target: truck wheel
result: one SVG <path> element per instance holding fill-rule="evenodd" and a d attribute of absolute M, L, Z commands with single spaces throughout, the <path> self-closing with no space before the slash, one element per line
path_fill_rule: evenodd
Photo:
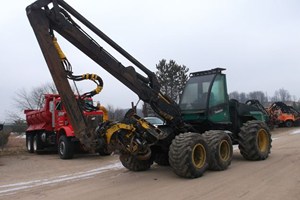
<path fill-rule="evenodd" d="M 33 138 L 33 150 L 35 153 L 39 153 L 39 152 L 42 148 L 41 140 L 39 135 L 37 133 Z"/>
<path fill-rule="evenodd" d="M 73 158 L 74 152 L 74 146 L 71 140 L 64 135 L 62 135 L 61 137 L 60 135 L 58 146 L 58 152 L 61 159 L 69 159 Z"/>
<path fill-rule="evenodd" d="M 285 126 L 288 127 L 292 127 L 293 125 L 293 121 L 289 120 L 288 119 L 285 123 Z"/>
<path fill-rule="evenodd" d="M 205 138 L 207 142 L 210 149 L 211 155 L 210 153 L 209 169 L 219 171 L 227 169 L 230 164 L 231 164 L 233 152 L 232 142 L 230 136 L 225 132 L 221 130 L 209 130 L 211 131 L 206 131 L 203 135 Z"/>
<path fill-rule="evenodd" d="M 28 135 L 30 134 L 26 135 L 26 146 L 27 150 L 29 153 L 33 153 L 34 152 L 33 147 L 33 139 L 32 135 Z"/>
<path fill-rule="evenodd" d="M 240 133 L 238 134 L 239 146 L 240 152 L 243 157 L 248 160 L 264 160 L 269 156 L 270 152 L 272 146 L 271 145 L 272 141 L 270 132 L 266 124 L 261 121 L 253 120 L 245 123 L 241 129 Z"/>
<path fill-rule="evenodd" d="M 170 146 L 169 155 L 169 161 L 170 165 L 173 169 L 174 173 L 181 177 L 190 178 L 196 178 L 202 176 L 208 167 L 209 159 L 209 150 L 206 142 L 204 138 L 201 134 L 197 133 L 188 133 L 180 134 L 174 138 Z"/>
<path fill-rule="evenodd" d="M 140 160 L 135 156 L 129 154 L 121 153 L 119 158 L 123 166 L 128 169 L 132 171 L 145 171 L 149 169 L 153 163 L 152 159 L 151 158 L 146 160 Z"/>

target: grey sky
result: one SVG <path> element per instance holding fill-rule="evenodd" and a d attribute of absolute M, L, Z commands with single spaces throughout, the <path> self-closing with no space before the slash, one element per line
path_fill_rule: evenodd
<path fill-rule="evenodd" d="M 242 92 L 261 91 L 265 92 L 272 97 L 276 89 L 283 88 L 287 90 L 298 99 L 300 95 L 299 85 L 300 67 L 300 2 L 296 0 L 218 0 L 154 0 L 148 1 L 130 0 L 126 1 L 100 0 L 65 0 L 73 7 L 121 46 L 151 70 L 155 71 L 155 64 L 162 59 L 171 59 L 190 68 L 190 72 L 219 67 L 227 68 L 227 80 L 229 92 L 236 91 Z M 5 2 L 0 14 L 1 36 L 1 80 L 0 89 L 1 93 L 0 122 L 5 120 L 7 111 L 13 109 L 13 99 L 17 90 L 24 89 L 29 90 L 35 87 L 52 81 L 51 77 L 28 20 L 25 11 L 26 6 L 34 2 L 30 0 L 23 0 L 16 2 Z M 111 105 L 122 108 L 130 107 L 130 101 L 137 101 L 138 97 L 109 74 L 62 38 L 58 37 L 60 45 L 73 66 L 74 73 L 96 73 L 104 79 L 104 89 L 95 99 L 100 101 L 104 105 Z M 92 83 L 84 83 L 78 85 L 81 91 L 89 91 L 95 87 Z M 108 47 L 107 50 L 111 53 L 125 65 L 131 65 Z M 99 44 L 106 48 L 105 44 L 99 39 Z"/>

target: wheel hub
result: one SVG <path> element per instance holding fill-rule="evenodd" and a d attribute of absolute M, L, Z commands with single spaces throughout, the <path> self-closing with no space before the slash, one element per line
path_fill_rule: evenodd
<path fill-rule="evenodd" d="M 219 153 L 220 157 L 223 161 L 227 161 L 230 157 L 230 145 L 227 140 L 222 140 L 219 147 Z"/>
<path fill-rule="evenodd" d="M 33 142 L 33 147 L 34 151 L 37 151 L 37 140 L 35 138 Z"/>
<path fill-rule="evenodd" d="M 31 143 L 29 139 L 27 141 L 27 149 L 30 150 L 31 150 Z"/>
<path fill-rule="evenodd" d="M 63 142 L 60 143 L 60 148 L 59 148 L 61 156 L 62 154 L 63 156 L 65 149 L 65 143 Z"/>
<path fill-rule="evenodd" d="M 198 168 L 202 168 L 206 162 L 206 151 L 204 146 L 200 144 L 198 144 L 194 146 L 192 153 L 192 160 L 194 165 Z"/>
<path fill-rule="evenodd" d="M 258 147 L 261 152 L 263 152 L 267 151 L 269 142 L 269 139 L 267 133 L 264 129 L 260 129 L 258 132 L 257 137 L 257 141 Z"/>

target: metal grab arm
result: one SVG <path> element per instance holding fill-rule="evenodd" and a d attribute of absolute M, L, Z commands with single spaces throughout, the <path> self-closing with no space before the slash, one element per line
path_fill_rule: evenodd
<path fill-rule="evenodd" d="M 178 129 L 182 128 L 184 124 L 181 118 L 179 106 L 172 100 L 160 92 L 160 85 L 155 74 L 148 69 L 118 45 L 101 31 L 65 2 L 62 0 L 38 0 L 26 8 L 28 18 L 34 31 L 50 71 L 55 84 L 61 96 L 63 102 L 66 106 L 66 110 L 74 127 L 75 132 L 93 132 L 90 130 L 87 131 L 88 127 L 83 115 L 77 107 L 75 98 L 67 80 L 67 75 L 61 63 L 52 41 L 54 30 L 58 33 L 116 78 L 131 90 L 138 95 L 140 99 L 147 103 L 149 103 L 155 112 L 167 121 L 168 124 Z M 91 37 L 72 19 L 74 17 L 79 21 L 130 61 L 147 75 L 147 78 L 137 72 L 132 66 L 126 67 L 103 48 Z M 52 9 L 50 7 L 52 2 Z"/>

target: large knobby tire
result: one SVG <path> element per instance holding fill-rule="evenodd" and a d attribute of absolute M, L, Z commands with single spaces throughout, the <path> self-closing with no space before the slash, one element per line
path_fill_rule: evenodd
<path fill-rule="evenodd" d="M 269 129 L 265 123 L 261 121 L 255 120 L 245 122 L 240 132 L 238 135 L 240 154 L 247 160 L 265 160 L 269 155 L 270 154 L 272 145 L 271 146 L 272 141 L 271 136 Z"/>
<path fill-rule="evenodd" d="M 209 169 L 219 171 L 227 169 L 230 164 L 231 164 L 233 152 L 232 142 L 230 137 L 225 131 L 219 130 L 209 130 L 211 131 L 207 131 L 202 135 L 205 137 L 206 141 L 207 142 L 210 149 Z"/>
<path fill-rule="evenodd" d="M 26 137 L 26 146 L 27 150 L 29 153 L 33 153 L 34 152 L 33 145 L 33 136 L 31 134 L 27 134 Z"/>
<path fill-rule="evenodd" d="M 170 146 L 169 153 L 169 161 L 170 165 L 173 169 L 174 173 L 181 177 L 188 178 L 196 178 L 202 176 L 208 167 L 209 159 L 209 151 L 208 146 L 204 138 L 201 134 L 197 133 L 192 133 L 184 133 L 177 135 Z"/>
<path fill-rule="evenodd" d="M 72 141 L 64 135 L 62 135 L 61 137 L 60 135 L 58 146 L 58 153 L 61 159 L 72 159 L 74 155 L 74 145 Z"/>
<path fill-rule="evenodd" d="M 128 169 L 132 171 L 145 171 L 149 169 L 153 163 L 152 159 L 142 160 L 138 159 L 138 157 L 133 155 L 122 153 L 121 152 L 119 158 L 123 166 Z"/>

